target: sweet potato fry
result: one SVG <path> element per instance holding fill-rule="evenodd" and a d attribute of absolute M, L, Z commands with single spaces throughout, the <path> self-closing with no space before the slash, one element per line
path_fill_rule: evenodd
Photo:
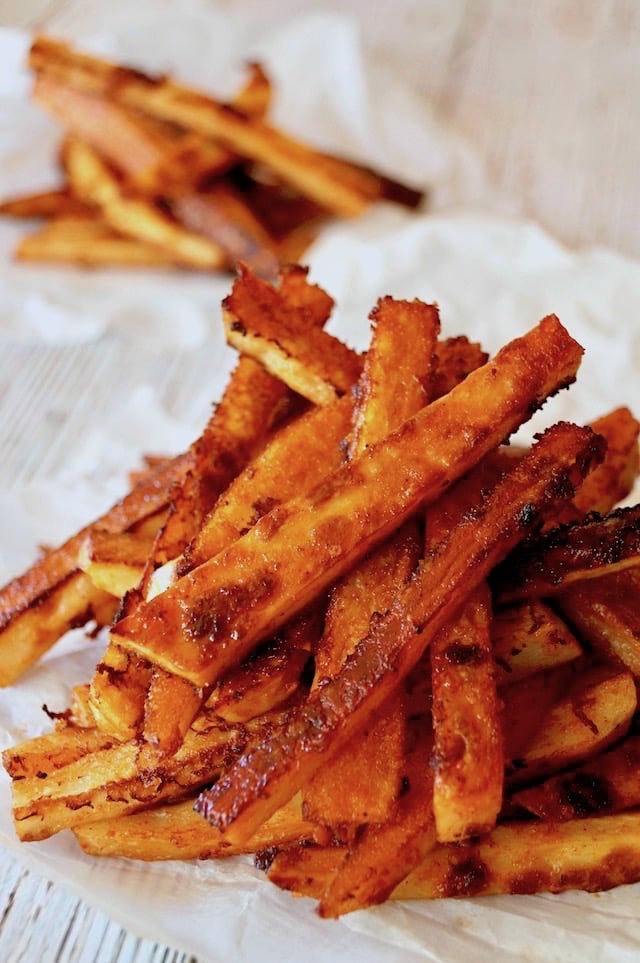
<path fill-rule="evenodd" d="M 303 707 L 292 714 L 286 726 L 256 750 L 245 755 L 214 786 L 200 795 L 197 806 L 203 815 L 237 841 L 248 837 L 260 823 L 295 793 L 330 754 L 351 737 L 392 692 L 415 665 L 435 634 L 450 618 L 496 562 L 534 523 L 535 518 L 560 497 L 570 497 L 589 467 L 602 457 L 602 445 L 590 430 L 559 424 L 545 433 L 535 447 L 513 469 L 472 517 L 463 517 L 422 566 L 412 582 L 401 592 L 389 613 L 371 628 L 337 676 L 317 688 Z"/>
<path fill-rule="evenodd" d="M 434 371 L 436 341 L 440 325 L 437 308 L 418 302 L 398 301 L 388 297 L 380 300 L 370 316 L 375 327 L 357 392 L 349 457 L 357 457 L 418 411 L 430 397 L 428 391 Z M 404 693 L 400 691 L 385 703 L 385 710 L 357 740 L 342 749 L 304 788 L 305 810 L 318 821 L 330 825 L 382 822 L 391 817 L 401 786 L 406 744 L 406 709 Z M 348 573 L 333 590 L 323 637 L 316 652 L 314 686 L 337 673 L 377 613 L 387 611 L 399 588 L 412 576 L 420 554 L 420 539 L 416 525 L 409 523 Z M 412 342 L 411 355 L 406 354 L 406 343 Z M 341 793 L 335 793 L 335 785 L 341 785 Z"/>
<path fill-rule="evenodd" d="M 328 843 L 326 831 L 303 817 L 299 799 L 293 799 L 262 826 L 245 845 L 237 847 L 229 843 L 218 830 L 206 824 L 193 810 L 193 799 L 119 817 L 83 824 L 72 829 L 83 850 L 91 855 L 116 857 L 142 860 L 203 859 L 219 858 L 287 846 L 297 842 L 312 843 Z"/>
<path fill-rule="evenodd" d="M 359 215 L 371 200 L 382 197 L 388 192 L 384 179 L 366 170 L 314 150 L 292 139 L 255 117 L 251 118 L 211 98 L 164 78 L 155 80 L 137 71 L 111 64 L 106 61 L 76 53 L 68 46 L 39 36 L 31 47 L 30 68 L 85 91 L 109 95 L 119 103 L 211 138 L 226 149 L 272 169 L 277 177 L 328 209 L 344 216 Z"/>
<path fill-rule="evenodd" d="M 115 627 L 114 640 L 199 685 L 212 684 L 224 671 L 241 661 L 260 641 L 307 604 L 358 559 L 387 536 L 424 503 L 432 500 L 497 444 L 510 434 L 545 396 L 572 380 L 581 352 L 556 319 L 550 316 L 528 334 L 504 347 L 492 363 L 474 371 L 447 396 L 426 407 L 362 457 L 341 468 L 309 496 L 294 499 L 263 517 L 249 532 L 227 550 L 190 572 L 165 592 L 146 603 Z M 460 434 L 458 427 L 461 416 L 472 428 Z M 399 468 L 405 455 L 410 469 Z"/>
<path fill-rule="evenodd" d="M 500 602 L 505 603 L 554 595 L 576 582 L 624 571 L 640 564 L 640 505 L 616 509 L 603 518 L 590 516 L 586 520 L 553 529 L 522 544 L 495 572 L 492 580 Z"/>
<path fill-rule="evenodd" d="M 78 567 L 88 575 L 93 585 L 120 600 L 125 593 L 134 588 L 138 584 L 148 556 L 153 544 L 154 536 L 150 534 L 141 535 L 131 532 L 107 532 L 94 530 L 90 532 L 81 547 L 78 557 Z"/>
<path fill-rule="evenodd" d="M 5 770 L 13 780 L 18 781 L 28 778 L 44 779 L 51 773 L 75 762 L 90 753 L 112 746 L 113 740 L 96 729 L 65 726 L 54 731 L 28 740 L 6 749 L 2 754 L 2 760 Z"/>
<path fill-rule="evenodd" d="M 246 198 L 228 181 L 218 180 L 204 191 L 196 192 L 181 192 L 170 203 L 171 210 L 178 221 L 188 229 L 211 240 L 224 250 L 230 264 L 244 263 L 261 278 L 272 280 L 277 276 L 278 262 L 278 246 L 250 206 Z"/>
<path fill-rule="evenodd" d="M 629 410 L 623 406 L 590 423 L 590 427 L 607 440 L 607 451 L 603 463 L 588 477 L 570 505 L 565 506 L 564 510 L 558 518 L 556 523 L 566 523 L 580 519 L 590 512 L 606 514 L 613 510 L 618 503 L 630 493 L 638 475 L 640 457 L 638 445 L 638 437 L 640 425 Z"/>
<path fill-rule="evenodd" d="M 437 846 L 420 865 L 394 890 L 393 899 L 464 897 L 503 893 L 522 894 L 580 889 L 593 892 L 636 881 L 640 876 L 640 813 L 629 813 L 564 823 L 516 823 L 499 826 L 480 841 L 464 845 Z"/>
<path fill-rule="evenodd" d="M 640 593 L 640 569 L 635 568 L 598 578 L 575 582 L 558 595 L 556 602 L 559 609 L 587 644 L 605 660 L 626 666 L 637 679 L 640 675 L 640 614 L 637 601 Z"/>

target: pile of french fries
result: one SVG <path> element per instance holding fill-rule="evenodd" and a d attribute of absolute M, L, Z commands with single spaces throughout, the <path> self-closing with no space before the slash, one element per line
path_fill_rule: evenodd
<path fill-rule="evenodd" d="M 251 64 L 247 81 L 230 105 L 164 77 L 156 78 L 78 51 L 47 37 L 37 37 L 30 50 L 29 64 L 35 75 L 33 99 L 61 124 L 65 134 L 59 157 L 66 181 L 59 190 L 10 199 L 0 205 L 0 214 L 22 218 L 44 218 L 44 227 L 20 240 L 15 253 L 18 260 L 73 263 L 85 265 L 172 266 L 202 270 L 229 270 L 240 259 L 262 277 L 276 278 L 278 263 L 297 262 L 327 220 L 359 216 L 374 201 L 384 199 L 415 208 L 423 194 L 366 168 L 313 149 L 270 125 L 267 117 L 274 90 L 261 65 Z"/>
<path fill-rule="evenodd" d="M 166 461 L 151 458 L 124 499 L 0 591 L 0 682 L 8 686 L 72 625 L 111 626 L 92 680 L 73 689 L 68 709 L 56 714 L 53 731 L 5 750 L 2 760 L 12 780 L 15 832 L 27 842 L 70 828 L 86 853 L 146 860 L 212 858 L 251 852 L 277 886 L 318 899 L 321 916 L 332 917 L 392 899 L 608 888 L 640 879 L 640 742 L 636 720 L 640 649 L 640 507 L 615 507 L 630 494 L 638 473 L 638 423 L 626 407 L 614 410 L 587 427 L 557 422 L 526 447 L 507 442 L 549 396 L 573 383 L 583 352 L 554 315 L 506 345 L 491 359 L 467 338 L 442 339 L 437 306 L 382 297 L 373 310 L 370 349 L 361 356 L 324 330 L 333 300 L 293 265 L 271 285 L 243 266 L 222 306 L 227 339 L 240 352 L 237 366 L 205 429 L 187 452 Z"/>

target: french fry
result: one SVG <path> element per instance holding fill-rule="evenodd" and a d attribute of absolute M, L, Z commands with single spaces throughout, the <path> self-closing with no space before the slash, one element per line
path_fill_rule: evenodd
<path fill-rule="evenodd" d="M 499 826 L 479 842 L 455 846 L 440 846 L 431 851 L 422 863 L 394 890 L 393 899 L 464 897 L 503 893 L 522 894 L 580 889 L 593 892 L 636 881 L 640 876 L 640 814 L 633 813 L 562 823 L 518 823 Z"/>
<path fill-rule="evenodd" d="M 48 222 L 38 231 L 25 236 L 19 241 L 15 250 L 16 260 L 26 261 L 71 263 L 89 267 L 100 266 L 139 267 L 165 267 L 177 266 L 178 262 L 167 253 L 141 240 L 124 236 L 111 228 L 99 218 L 77 217 L 61 217 Z"/>
<path fill-rule="evenodd" d="M 345 913 L 383 902 L 413 867 L 419 864 L 436 843 L 436 834 L 433 810 L 433 774 L 429 764 L 431 744 L 427 715 L 419 722 L 413 721 L 413 745 L 404 759 L 403 790 L 397 802 L 395 817 L 383 824 L 367 826 L 349 851 L 339 870 L 322 894 L 319 909 L 320 916 L 333 919 Z"/>
<path fill-rule="evenodd" d="M 219 180 L 203 191 L 190 193 L 182 192 L 173 199 L 170 206 L 175 218 L 188 229 L 211 240 L 224 250 L 230 263 L 243 262 L 259 276 L 271 280 L 277 276 L 278 262 L 278 246 L 240 191 L 231 182 Z"/>
<path fill-rule="evenodd" d="M 337 675 L 316 690 L 301 709 L 293 713 L 285 727 L 256 750 L 243 756 L 212 788 L 201 794 L 196 805 L 202 814 L 236 841 L 247 838 L 266 818 L 295 793 L 327 757 L 356 732 L 415 665 L 428 644 L 495 564 L 534 522 L 534 517 L 562 497 L 570 497 L 589 467 L 602 457 L 602 446 L 590 430 L 560 424 L 544 433 L 536 445 L 497 486 L 474 517 L 464 516 L 435 550 L 410 584 L 399 593 L 396 604 L 385 617 L 371 627 L 368 638 L 362 641 Z"/>
<path fill-rule="evenodd" d="M 556 615 L 548 606 L 538 600 L 532 599 L 495 612 L 491 623 L 491 633 L 497 685 L 504 685 L 529 677 L 534 673 L 562 665 L 580 657 L 584 650 L 580 643 L 563 620 Z"/>
<path fill-rule="evenodd" d="M 550 778 L 538 785 L 516 792 L 511 801 L 545 821 L 555 822 L 609 813 L 636 807 L 640 804 L 640 737 L 630 735 L 620 743 L 580 765 Z"/>
<path fill-rule="evenodd" d="M 117 532 L 91 531 L 81 546 L 78 558 L 78 567 L 87 574 L 94 586 L 119 599 L 127 592 L 135 588 L 139 581 L 154 540 L 153 534 L 144 536 L 131 532 Z"/>
<path fill-rule="evenodd" d="M 380 300 L 370 316 L 375 326 L 361 379 L 358 384 L 349 457 L 357 457 L 418 411 L 427 402 L 434 369 L 436 342 L 440 324 L 437 308 L 418 302 L 398 301 L 388 297 Z M 304 788 L 305 810 L 320 822 L 331 825 L 383 822 L 391 817 L 401 786 L 406 737 L 406 709 L 404 693 L 400 692 L 386 703 L 385 712 L 354 743 L 344 747 Z M 399 587 L 411 577 L 419 558 L 420 540 L 416 526 L 410 523 L 353 569 L 333 590 L 322 639 L 316 651 L 314 685 L 336 674 L 366 631 L 375 613 L 387 611 Z M 406 343 L 410 338 L 413 349 L 409 358 L 406 352 Z M 343 788 L 337 795 L 335 784 Z"/>
<path fill-rule="evenodd" d="M 556 528 L 521 545 L 494 573 L 494 583 L 499 601 L 504 604 L 531 598 L 553 596 L 575 582 L 624 571 L 640 564 L 640 505 L 631 507 L 616 509 L 603 518 L 589 517 L 583 521 Z"/>
<path fill-rule="evenodd" d="M 559 594 L 556 601 L 558 608 L 590 647 L 605 660 L 626 666 L 636 677 L 640 676 L 640 615 L 637 604 L 640 587 L 640 569 L 630 569 L 617 573 L 575 583 Z"/>
<path fill-rule="evenodd" d="M 312 402 L 321 405 L 327 404 L 350 389 L 361 372 L 362 362 L 359 356 L 336 338 L 317 328 L 310 329 L 301 322 L 296 311 L 292 311 L 286 301 L 272 286 L 253 275 L 244 267 L 240 265 L 240 273 L 223 304 L 223 321 L 228 342 L 239 351 L 259 361 L 271 372 Z"/>
<path fill-rule="evenodd" d="M 546 713 L 542 724 L 516 760 L 508 760 L 508 782 L 511 787 L 525 784 L 573 765 L 604 749 L 622 737 L 627 732 L 637 705 L 637 698 L 633 678 L 629 672 L 597 667 L 578 676 L 568 692 Z"/>
<path fill-rule="evenodd" d="M 328 842 L 326 831 L 303 817 L 299 798 L 292 800 L 260 828 L 251 840 L 239 847 L 229 844 L 219 831 L 205 823 L 193 810 L 193 799 L 139 812 L 73 827 L 74 834 L 83 850 L 90 855 L 116 857 L 142 860 L 203 859 L 221 858 L 247 853 L 253 853 L 300 842 L 321 844 Z"/>
<path fill-rule="evenodd" d="M 65 726 L 54 731 L 28 740 L 6 749 L 2 754 L 3 767 L 14 782 L 29 778 L 44 779 L 51 773 L 75 762 L 90 753 L 107 748 L 112 744 L 113 740 L 95 728 L 72 726 Z"/>
<path fill-rule="evenodd" d="M 0 215 L 23 219 L 40 218 L 78 218 L 90 216 L 91 212 L 89 208 L 71 194 L 65 188 L 6 199 L 0 205 Z"/>
<path fill-rule="evenodd" d="M 590 426 L 607 440 L 607 452 L 602 464 L 585 480 L 585 484 L 580 488 L 571 504 L 567 505 L 555 521 L 558 523 L 566 523 L 581 519 L 590 512 L 606 514 L 613 510 L 617 504 L 631 492 L 639 471 L 640 454 L 638 444 L 640 425 L 629 410 L 623 407 L 614 410 L 608 414 L 592 422 Z"/>
<path fill-rule="evenodd" d="M 502 736 L 490 637 L 491 604 L 487 586 L 481 586 L 470 597 L 456 618 L 434 637 L 431 648 L 434 742 L 432 765 L 434 772 L 433 803 L 437 839 L 442 842 L 454 842 L 492 829 L 502 806 L 504 764 Z"/>
<path fill-rule="evenodd" d="M 141 196 L 129 196 L 124 193 L 117 179 L 110 171 L 99 155 L 84 141 L 68 137 L 65 149 L 65 165 L 73 192 L 87 203 L 97 205 L 103 218 L 110 227 L 122 234 L 154 246 L 167 253 L 175 262 L 199 269 L 210 270 L 224 267 L 228 263 L 224 251 L 210 240 L 188 231 L 170 218 L 150 201 Z"/>
<path fill-rule="evenodd" d="M 215 719 L 197 730 L 190 730 L 177 753 L 170 757 L 149 753 L 142 758 L 136 741 L 107 745 L 57 768 L 49 767 L 44 779 L 37 774 L 13 781 L 13 815 L 18 838 L 28 841 L 43 839 L 65 828 L 133 812 L 161 803 L 180 799 L 217 777 L 223 767 L 256 737 L 262 738 L 281 718 L 276 714 L 240 727 L 229 726 Z M 31 750 L 28 741 L 22 748 L 28 754 Z"/>
<path fill-rule="evenodd" d="M 387 536 L 423 504 L 433 499 L 521 424 L 534 405 L 572 379 L 582 352 L 554 317 L 550 316 L 528 334 L 508 344 L 490 364 L 473 372 L 447 396 L 426 407 L 362 457 L 345 465 L 307 497 L 296 498 L 266 515 L 251 530 L 227 550 L 197 568 L 114 626 L 114 641 L 199 685 L 210 685 L 225 671 L 241 661 L 259 642 L 308 603 L 358 559 Z M 474 428 L 462 434 L 455 428 L 461 416 Z M 397 472 L 404 456 L 410 456 L 411 470 Z M 268 542 L 269 557 L 263 552 Z"/>
<path fill-rule="evenodd" d="M 564 823 L 521 822 L 501 825 L 480 840 L 462 844 L 439 844 L 430 851 L 422 862 L 395 889 L 390 896 L 392 900 L 462 898 L 494 894 L 526 894 L 580 889 L 594 892 L 637 881 L 640 877 L 640 813 L 625 813 Z M 345 853 L 339 847 L 309 847 L 281 852 L 277 855 L 269 870 L 269 878 L 279 886 L 297 894 L 319 898 L 338 870 Z"/>

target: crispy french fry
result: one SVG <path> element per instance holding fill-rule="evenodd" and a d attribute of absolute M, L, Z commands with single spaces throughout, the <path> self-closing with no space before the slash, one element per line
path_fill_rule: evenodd
<path fill-rule="evenodd" d="M 640 593 L 640 569 L 636 568 L 572 584 L 557 596 L 556 603 L 561 612 L 590 647 L 606 660 L 626 666 L 636 677 L 640 676 L 640 614 L 637 601 Z"/>
<path fill-rule="evenodd" d="M 223 767 L 243 749 L 259 732 L 261 739 L 279 719 L 278 715 L 264 718 L 255 724 L 233 727 L 215 720 L 197 730 L 190 730 L 176 755 L 168 757 L 150 753 L 141 759 L 138 742 L 116 743 L 83 755 L 57 768 L 50 767 L 44 780 L 37 774 L 13 781 L 13 812 L 16 831 L 20 839 L 30 841 L 45 838 L 63 829 L 100 819 L 127 814 L 164 802 L 180 799 L 217 776 Z M 23 750 L 28 753 L 31 747 L 26 743 Z"/>
<path fill-rule="evenodd" d="M 269 167 L 284 181 L 330 210 L 347 217 L 360 214 L 371 200 L 384 196 L 384 183 L 378 176 L 333 157 L 322 154 L 283 134 L 255 117 L 249 118 L 237 111 L 231 111 L 218 101 L 164 78 L 155 81 L 141 73 L 72 51 L 68 46 L 40 37 L 33 44 L 30 53 L 30 66 L 79 89 L 109 95 L 120 103 L 203 134 L 232 152 Z"/>
<path fill-rule="evenodd" d="M 624 571 L 640 564 L 640 505 L 616 509 L 603 518 L 598 516 L 557 528 L 524 543 L 495 572 L 493 578 L 499 601 L 504 603 L 554 595 L 576 582 Z"/>
<path fill-rule="evenodd" d="M 618 671 L 605 667 L 597 667 L 578 676 L 569 690 L 545 715 L 542 723 L 517 759 L 507 761 L 508 782 L 510 786 L 522 785 L 576 764 L 608 747 L 627 732 L 637 705 L 636 691 L 632 675 L 626 671 Z"/>
<path fill-rule="evenodd" d="M 78 567 L 88 575 L 93 585 L 118 599 L 138 584 L 148 556 L 153 544 L 154 536 L 146 533 L 142 536 L 132 532 L 117 532 L 91 531 L 81 547 L 78 557 Z"/>
<path fill-rule="evenodd" d="M 266 515 L 249 532 L 227 550 L 194 570 L 119 623 L 113 632 L 116 642 L 199 685 L 212 684 L 224 671 L 241 661 L 259 642 L 308 603 L 358 559 L 387 536 L 424 503 L 433 499 L 521 424 L 533 405 L 572 379 L 582 352 L 555 318 L 550 316 L 528 334 L 504 347 L 490 364 L 474 371 L 447 396 L 426 407 L 362 457 L 346 465 L 307 497 L 296 498 Z M 474 427 L 466 433 L 458 432 L 459 417 Z M 411 471 L 399 470 L 404 455 L 410 456 Z M 587 462 L 596 458 L 597 444 Z"/>
<path fill-rule="evenodd" d="M 513 795 L 512 801 L 545 821 L 554 822 L 588 817 L 637 807 L 640 803 L 640 737 L 631 735 L 617 745 L 576 767 L 554 776 L 535 786 L 519 791 Z"/>
<path fill-rule="evenodd" d="M 433 698 L 432 705 L 434 732 L 433 766 L 434 770 L 433 804 L 437 837 L 440 842 L 454 842 L 492 829 L 502 806 L 504 764 L 501 726 L 491 648 L 490 629 L 491 607 L 488 589 L 482 585 L 469 599 L 457 617 L 434 637 L 431 647 Z"/>
<path fill-rule="evenodd" d="M 479 842 L 465 845 L 436 847 L 425 859 L 394 891 L 393 899 L 464 897 L 502 893 L 522 894 L 580 889 L 593 892 L 636 881 L 640 876 L 640 814 L 633 813 L 562 823 L 517 823 L 499 826 Z"/>
<path fill-rule="evenodd" d="M 420 303 L 381 298 L 371 315 L 374 331 L 358 388 L 349 456 L 356 458 L 425 405 L 434 371 L 436 341 L 440 325 L 437 308 Z M 400 791 L 406 744 L 406 704 L 402 690 L 387 701 L 384 712 L 355 742 L 344 747 L 304 788 L 305 809 L 318 821 L 331 825 L 383 822 L 391 817 Z M 385 544 L 353 568 L 332 593 L 323 637 L 316 652 L 314 686 L 337 673 L 360 639 L 366 634 L 372 617 L 388 609 L 400 586 L 410 578 L 419 559 L 420 540 L 416 525 L 408 523 Z M 405 348 L 409 339 L 414 347 L 409 358 Z M 335 793 L 335 785 L 341 785 L 341 793 Z"/>
<path fill-rule="evenodd" d="M 13 780 L 18 781 L 28 778 L 44 779 L 51 773 L 73 763 L 87 755 L 110 746 L 114 741 L 95 728 L 72 726 L 65 726 L 54 731 L 28 740 L 6 749 L 2 754 L 2 760 L 5 770 Z"/>
<path fill-rule="evenodd" d="M 299 799 L 293 799 L 261 827 L 250 841 L 239 847 L 229 844 L 218 830 L 206 824 L 193 810 L 193 799 L 139 812 L 73 827 L 73 832 L 83 850 L 91 855 L 116 857 L 142 860 L 203 859 L 220 858 L 286 846 L 301 841 L 307 843 L 328 843 L 326 831 L 303 817 Z"/>
<path fill-rule="evenodd" d="M 578 492 L 571 504 L 567 505 L 556 520 L 557 523 L 566 523 L 581 519 L 590 512 L 606 514 L 613 510 L 618 503 L 630 493 L 638 475 L 640 456 L 638 445 L 639 424 L 628 409 L 623 407 L 616 409 L 591 423 L 593 430 L 602 435 L 607 441 L 607 451 L 603 463 L 592 473 Z"/>
<path fill-rule="evenodd" d="M 223 321 L 228 342 L 242 353 L 256 358 L 271 372 L 312 402 L 322 405 L 327 404 L 350 389 L 361 372 L 362 362 L 359 356 L 336 338 L 317 328 L 308 328 L 277 290 L 248 271 L 244 266 L 240 266 L 240 273 L 223 304 Z"/>
<path fill-rule="evenodd" d="M 538 600 L 533 599 L 495 612 L 491 623 L 491 633 L 497 685 L 505 685 L 528 677 L 536 672 L 562 665 L 580 657 L 584 653 L 580 643 L 563 620 L 556 615 L 548 606 Z"/>
<path fill-rule="evenodd" d="M 345 913 L 383 902 L 413 867 L 419 864 L 436 843 L 436 834 L 432 803 L 433 795 L 433 774 L 429 764 L 429 757 L 431 746 L 428 715 L 419 721 L 413 720 L 411 735 L 414 744 L 406 754 L 403 765 L 402 791 L 397 801 L 396 813 L 384 824 L 367 826 L 349 851 L 339 870 L 322 894 L 319 910 L 320 915 L 326 918 L 335 918 Z"/>
<path fill-rule="evenodd" d="M 277 244 L 252 209 L 243 194 L 228 181 L 219 180 L 203 191 L 190 193 L 182 192 L 173 199 L 170 206 L 175 218 L 188 229 L 211 240 L 224 250 L 230 263 L 243 262 L 260 277 L 271 280 L 277 276 L 278 265 Z"/>
<path fill-rule="evenodd" d="M 626 813 L 563 823 L 521 822 L 499 826 L 480 840 L 464 844 L 439 844 L 430 851 L 422 862 L 395 888 L 390 898 L 396 900 L 418 899 L 463 898 L 500 893 L 523 894 L 581 889 L 594 892 L 637 881 L 640 877 L 640 813 Z M 283 852 L 277 855 L 269 870 L 269 878 L 280 887 L 298 894 L 319 898 L 338 870 L 345 853 L 340 848 L 311 846 Z"/>
<path fill-rule="evenodd" d="M 196 805 L 201 813 L 236 841 L 247 838 L 270 814 L 291 797 L 322 763 L 368 719 L 412 669 L 431 640 L 491 569 L 533 522 L 535 517 L 563 497 L 570 497 L 589 467 L 603 457 L 602 445 L 590 430 L 560 424 L 544 433 L 536 445 L 499 484 L 473 517 L 464 516 L 434 551 L 411 583 L 402 591 L 390 612 L 370 629 L 369 637 L 361 642 L 336 677 L 317 689 L 301 709 L 292 713 L 287 725 L 258 749 L 246 754 L 210 789 L 201 794 Z"/>

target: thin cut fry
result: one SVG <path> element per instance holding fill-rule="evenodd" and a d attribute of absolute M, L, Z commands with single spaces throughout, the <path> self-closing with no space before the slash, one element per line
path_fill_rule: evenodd
<path fill-rule="evenodd" d="M 196 805 L 201 813 L 235 840 L 247 838 L 257 826 L 296 792 L 329 754 L 350 738 L 411 670 L 431 640 L 513 543 L 522 537 L 539 512 L 562 497 L 569 497 L 592 465 L 600 460 L 604 449 L 590 430 L 560 424 L 544 433 L 537 444 L 495 489 L 475 516 L 462 518 L 404 590 L 387 616 L 372 626 L 368 638 L 361 642 L 338 675 L 313 692 L 305 706 L 292 714 L 288 723 L 276 736 L 239 760 L 212 788 L 201 794 Z"/>

